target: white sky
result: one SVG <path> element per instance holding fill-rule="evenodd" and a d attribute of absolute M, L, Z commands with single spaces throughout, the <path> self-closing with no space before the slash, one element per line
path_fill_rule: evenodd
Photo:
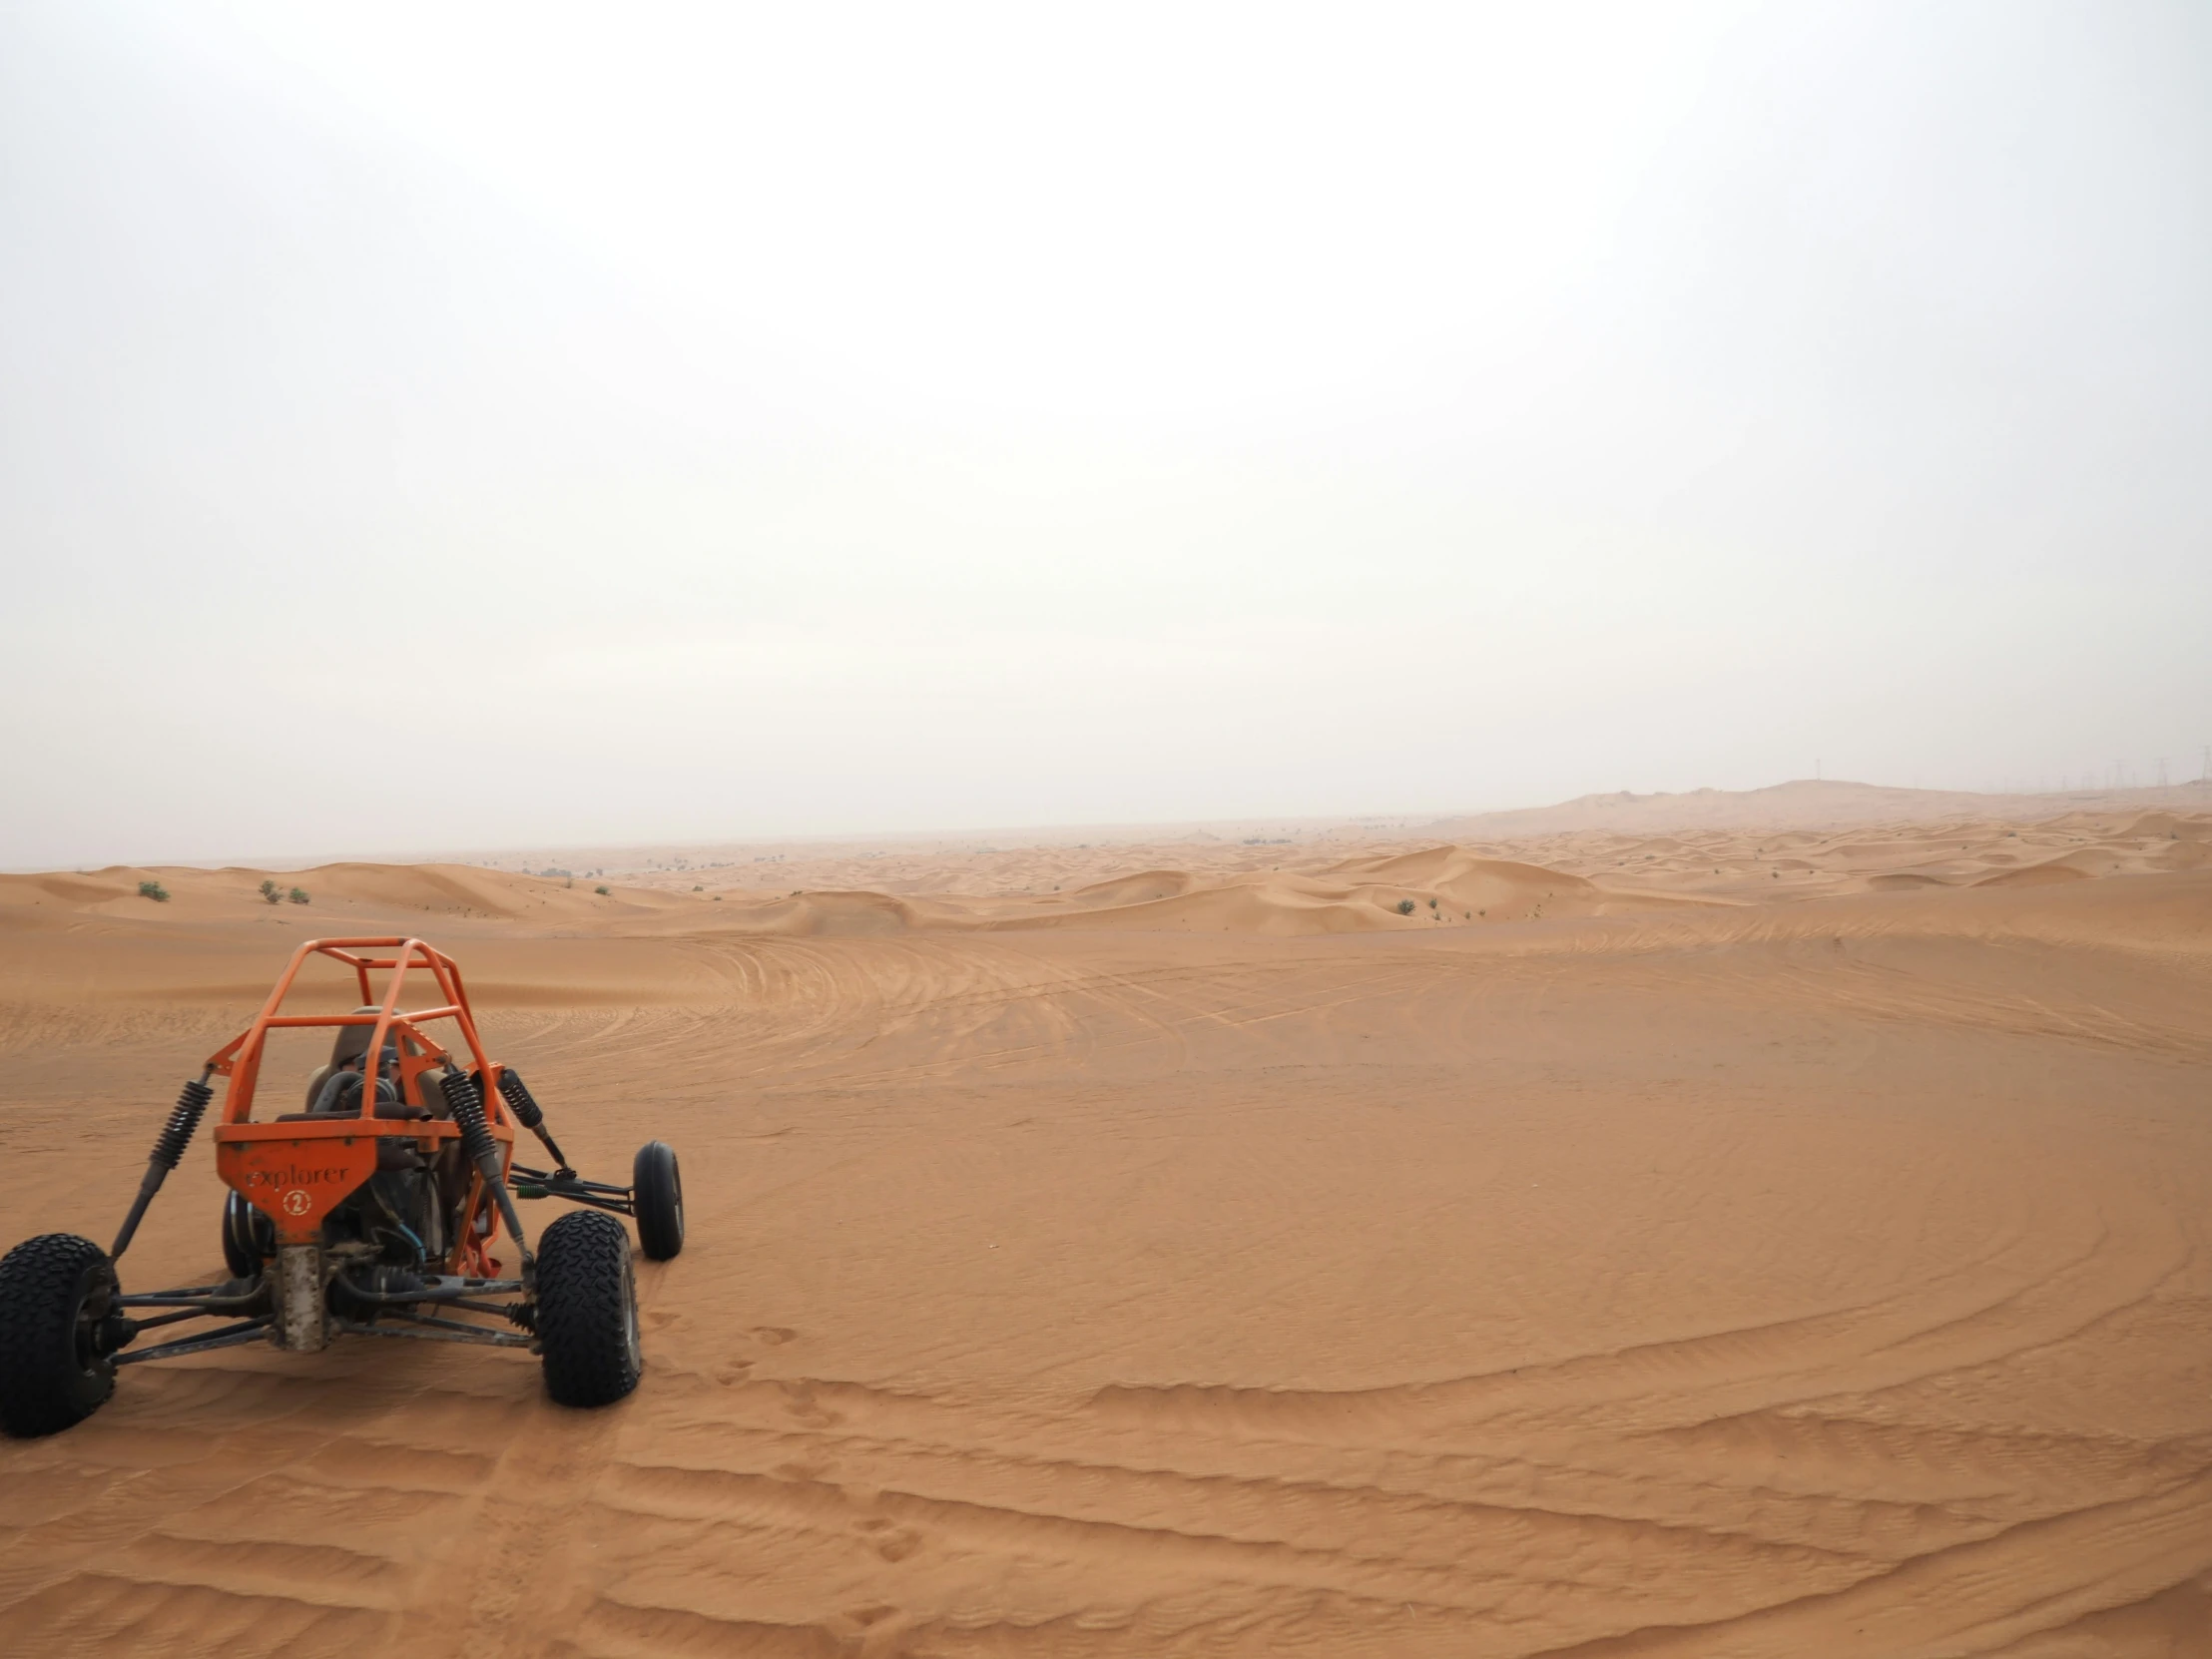
<path fill-rule="evenodd" d="M 1499 806 L 1602 790 L 1753 786 L 1812 773 L 1952 788 L 2079 778 L 2116 760 L 2193 777 L 2212 716 L 2212 10 L 2197 4 L 1214 8 L 111 5 L 55 0 L 0 11 L 0 865 Z"/>

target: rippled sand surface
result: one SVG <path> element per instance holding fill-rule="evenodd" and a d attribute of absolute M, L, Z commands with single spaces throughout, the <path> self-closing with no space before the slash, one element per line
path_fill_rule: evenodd
<path fill-rule="evenodd" d="M 589 1415 L 550 1406 L 528 1357 L 356 1341 L 304 1360 L 245 1349 L 126 1372 L 114 1402 L 64 1436 L 0 1446 L 0 1648 L 32 1655 L 1100 1655 L 2173 1656 L 2212 1653 L 2212 884 L 2198 819 L 1938 840 L 1921 833 L 1629 845 L 1173 849 L 972 882 L 616 885 L 365 866 L 316 873 L 311 907 L 259 906 L 245 873 L 168 872 L 170 905 L 137 899 L 134 872 L 0 881 L 0 1241 L 55 1229 L 109 1238 L 178 1082 L 240 1023 L 298 937 L 396 926 L 461 958 L 503 1057 L 525 1069 L 570 1152 L 619 1180 L 641 1140 L 668 1137 L 683 1154 L 692 1239 L 676 1262 L 641 1265 L 649 1370 L 632 1400 Z M 218 1274 L 219 1191 L 204 1138 L 171 1182 L 125 1268 L 133 1288 Z"/>

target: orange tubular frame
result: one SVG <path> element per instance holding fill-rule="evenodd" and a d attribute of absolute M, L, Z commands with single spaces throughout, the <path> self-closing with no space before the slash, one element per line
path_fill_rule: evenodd
<path fill-rule="evenodd" d="M 429 1022 L 454 1020 L 480 1082 L 489 1130 L 499 1146 L 502 1170 L 510 1166 L 517 1126 L 498 1088 L 503 1068 L 488 1058 L 481 1043 L 457 963 L 420 939 L 391 936 L 308 940 L 298 947 L 250 1028 L 208 1058 L 207 1069 L 229 1079 L 220 1121 L 213 1131 L 219 1171 L 228 1185 L 272 1217 L 279 1244 L 313 1244 L 318 1238 L 322 1217 L 376 1171 L 378 1142 L 387 1137 L 414 1141 L 426 1152 L 461 1134 L 452 1119 L 333 1118 L 322 1122 L 254 1122 L 252 1112 L 268 1034 L 273 1029 L 372 1025 L 364 1065 L 363 1102 L 373 1101 L 387 1035 L 411 1039 L 399 1046 L 397 1087 L 405 1103 L 424 1107 L 422 1073 L 455 1060 L 449 1050 L 421 1029 Z M 286 1015 L 279 1011 L 301 968 L 315 954 L 329 957 L 354 969 L 361 1005 L 376 1006 L 374 1014 Z M 489 1277 L 494 1273 L 488 1251 L 500 1228 L 499 1211 L 479 1174 L 471 1173 L 453 1267 L 466 1274 Z M 399 997 L 410 970 L 426 971 L 435 982 L 440 1002 L 425 1008 L 401 1011 Z M 369 976 L 378 971 L 390 973 L 380 1001 Z M 358 953 L 389 950 L 388 957 Z"/>

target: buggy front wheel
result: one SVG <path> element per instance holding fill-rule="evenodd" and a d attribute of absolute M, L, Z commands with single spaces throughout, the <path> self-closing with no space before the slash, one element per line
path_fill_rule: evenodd
<path fill-rule="evenodd" d="M 628 1233 L 611 1215 L 595 1210 L 580 1210 L 560 1217 L 545 1230 L 536 1255 L 537 1310 L 535 1324 L 548 1393 L 556 1402 L 581 1408 L 608 1404 L 629 1394 L 637 1384 L 643 1366 L 634 1276 Z"/>
<path fill-rule="evenodd" d="M 104 1329 L 114 1316 L 113 1299 L 119 1287 L 108 1256 L 93 1242 L 73 1235 L 48 1234 L 24 1242 L 0 1258 L 0 1426 L 10 1435 L 28 1437 L 56 1433 L 86 1418 L 110 1397 L 116 1381 L 109 1338 L 122 1334 Z"/>
<path fill-rule="evenodd" d="M 666 1261 L 679 1254 L 684 1244 L 685 1220 L 681 1179 L 676 1153 L 666 1142 L 653 1141 L 641 1148 L 634 1159 L 632 1197 L 640 1245 L 649 1260 Z"/>

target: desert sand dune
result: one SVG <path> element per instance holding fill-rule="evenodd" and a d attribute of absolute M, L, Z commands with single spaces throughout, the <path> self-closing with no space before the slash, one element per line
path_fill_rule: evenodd
<path fill-rule="evenodd" d="M 649 1370 L 630 1401 L 589 1415 L 550 1406 L 526 1357 L 360 1342 L 303 1360 L 241 1349 L 129 1372 L 108 1408 L 55 1439 L 0 1443 L 0 1646 L 35 1655 L 1084 1655 L 2185 1656 L 2212 1650 L 2212 870 L 2178 865 L 2209 821 L 2128 813 L 2056 824 L 1560 833 L 1509 843 L 1239 844 L 993 851 L 986 876 L 889 893 L 844 851 L 717 884 L 694 869 L 598 883 L 453 867 L 295 871 L 310 905 L 264 904 L 257 871 L 128 870 L 0 878 L 0 1234 L 113 1231 L 177 1081 L 243 1020 L 293 943 L 318 931 L 418 930 L 459 955 L 501 1054 L 524 1068 L 579 1161 L 613 1171 L 654 1134 L 683 1150 L 692 1240 L 674 1263 L 640 1265 Z M 217 1184 L 203 1137 L 125 1262 L 127 1284 L 219 1273 Z"/>
<path fill-rule="evenodd" d="M 1851 826 L 1968 821 L 2043 822 L 2077 812 L 2134 813 L 2148 806 L 2201 815 L 2212 809 L 2212 780 L 2200 779 L 2188 784 L 2132 789 L 2085 788 L 2058 792 L 1990 794 L 1877 786 L 1845 781 L 1801 780 L 1749 791 L 1703 790 L 1645 795 L 1622 792 L 1589 796 L 1548 807 L 1473 815 L 1436 821 L 1430 830 L 1480 838 L 1582 831 L 1785 830 L 1833 830 Z"/>

